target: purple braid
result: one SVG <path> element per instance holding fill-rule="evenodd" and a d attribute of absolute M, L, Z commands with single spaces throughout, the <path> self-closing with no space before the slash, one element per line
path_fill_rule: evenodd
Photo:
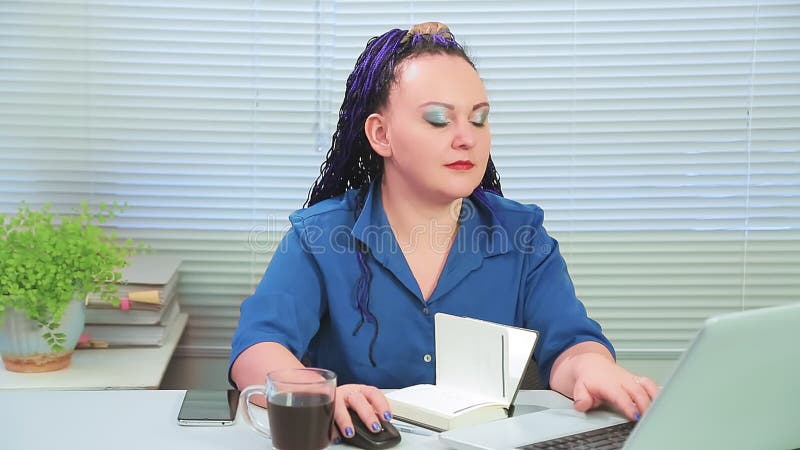
<path fill-rule="evenodd" d="M 325 159 L 320 168 L 320 174 L 309 192 L 305 206 L 311 206 L 321 201 L 338 196 L 349 189 L 360 189 L 381 176 L 383 171 L 383 161 L 371 148 L 364 132 L 364 125 L 367 117 L 383 108 L 387 103 L 390 89 L 395 80 L 395 67 L 405 59 L 424 54 L 446 54 L 461 57 L 474 67 L 473 63 L 450 32 L 448 36 L 423 34 L 415 34 L 409 39 L 404 39 L 409 30 L 393 29 L 380 36 L 371 38 L 356 62 L 354 69 L 348 77 L 343 102 L 341 106 L 336 130 L 332 136 L 331 145 Z M 479 187 L 501 194 L 499 178 L 491 158 Z"/>
<path fill-rule="evenodd" d="M 395 68 L 405 59 L 424 54 L 443 54 L 461 57 L 474 68 L 474 64 L 451 33 L 412 34 L 407 30 L 393 29 L 381 35 L 371 38 L 358 58 L 348 79 L 336 129 L 332 136 L 330 148 L 320 169 L 320 174 L 309 192 L 305 206 L 311 206 L 321 201 L 339 196 L 349 189 L 358 189 L 355 212 L 357 218 L 363 208 L 369 184 L 383 176 L 383 159 L 373 151 L 365 134 L 364 127 L 367 117 L 386 106 L 391 88 L 396 79 Z M 369 307 L 369 291 L 372 275 L 368 262 L 369 248 L 359 241 L 357 258 L 361 275 L 356 286 L 356 305 L 362 317 L 353 332 L 354 337 L 365 322 L 375 325 L 374 333 L 369 349 L 369 358 L 373 367 L 377 366 L 373 352 L 378 333 L 378 320 Z M 490 156 L 484 176 L 476 191 L 483 189 L 503 196 L 498 175 Z"/>

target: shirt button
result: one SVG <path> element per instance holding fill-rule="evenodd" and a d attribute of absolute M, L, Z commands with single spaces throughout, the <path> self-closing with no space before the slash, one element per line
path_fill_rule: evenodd
<path fill-rule="evenodd" d="M 429 315 L 429 310 L 427 307 L 423 309 L 423 313 L 426 315 Z"/>
<path fill-rule="evenodd" d="M 423 360 L 427 363 L 431 362 L 432 358 L 433 357 L 429 354 L 425 354 L 423 358 Z"/>

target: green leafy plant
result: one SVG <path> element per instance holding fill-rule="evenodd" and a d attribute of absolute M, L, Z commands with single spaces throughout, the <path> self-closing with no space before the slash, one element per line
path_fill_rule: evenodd
<path fill-rule="evenodd" d="M 0 214 L 0 324 L 7 308 L 12 308 L 38 324 L 43 331 L 43 337 L 54 351 L 63 350 L 64 334 L 56 332 L 66 308 L 73 299 L 83 299 L 89 292 L 98 293 L 102 300 L 118 306 L 117 284 L 122 279 L 120 270 L 128 264 L 128 258 L 138 250 L 130 240 L 120 241 L 115 233 L 108 233 L 99 227 L 124 209 L 120 205 L 100 203 L 98 212 L 92 212 L 88 204 L 84 202 L 74 215 L 55 216 L 48 203 L 40 210 L 32 210 L 24 201 L 14 215 Z"/>

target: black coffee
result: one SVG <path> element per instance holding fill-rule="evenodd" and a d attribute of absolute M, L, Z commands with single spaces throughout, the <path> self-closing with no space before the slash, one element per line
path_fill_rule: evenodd
<path fill-rule="evenodd" d="M 322 394 L 300 393 L 281 393 L 273 396 L 269 401 L 268 412 L 272 441 L 275 448 L 282 450 L 317 450 L 326 448 L 329 442 L 333 420 L 333 405 L 331 396 Z"/>

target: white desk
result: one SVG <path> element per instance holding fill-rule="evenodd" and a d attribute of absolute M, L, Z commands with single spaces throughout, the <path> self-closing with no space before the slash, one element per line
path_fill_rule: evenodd
<path fill-rule="evenodd" d="M 263 450 L 271 448 L 269 441 L 251 430 L 242 419 L 241 405 L 235 424 L 228 427 L 182 427 L 177 424 L 176 418 L 185 391 L 116 391 L 0 391 L 0 444 L 3 449 L 32 450 L 78 449 L 85 450 L 161 450 Z M 403 433 L 402 442 L 395 449 L 447 449 L 435 436 L 422 436 Z M 563 402 L 563 397 L 551 391 L 525 391 L 519 393 L 517 404 L 540 404 L 544 406 L 556 402 Z M 266 421 L 266 410 L 255 408 L 260 415 L 259 420 Z M 352 447 L 343 445 L 331 448 L 348 449 Z"/>
<path fill-rule="evenodd" d="M 166 340 L 165 344 L 159 347 L 92 349 L 79 349 L 73 353 L 71 365 L 64 370 L 42 373 L 19 373 L 7 371 L 0 363 L 0 390 L 31 389 L 59 390 L 148 389 L 158 389 L 168 365 L 187 323 L 187 313 L 181 313 Z"/>

